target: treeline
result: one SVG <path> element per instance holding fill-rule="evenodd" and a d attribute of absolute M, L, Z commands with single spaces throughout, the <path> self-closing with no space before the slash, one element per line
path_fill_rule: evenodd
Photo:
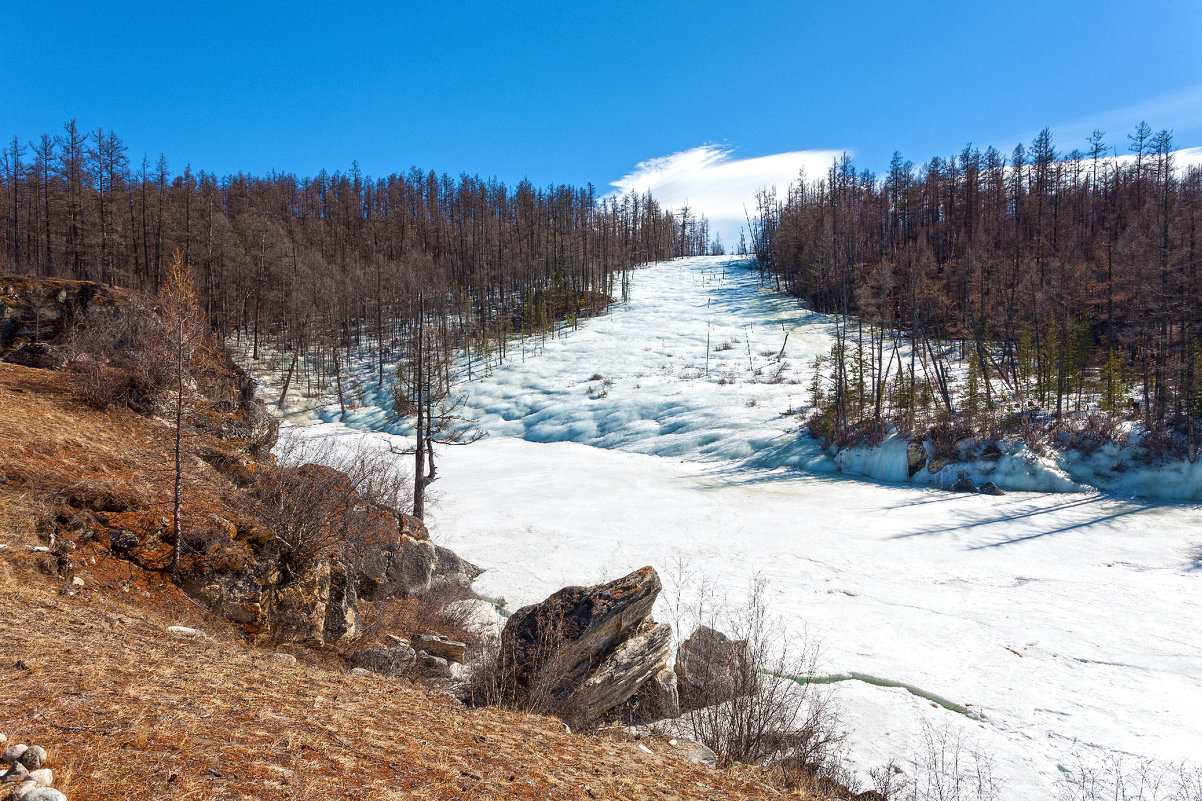
<path fill-rule="evenodd" d="M 1009 154 L 967 147 L 952 158 L 934 158 L 919 168 L 895 154 L 885 177 L 857 170 L 846 155 L 817 180 L 800 179 L 782 200 L 770 192 L 760 193 L 752 241 L 763 276 L 821 310 L 838 315 L 839 340 L 814 387 L 820 411 L 815 427 L 830 439 L 847 440 L 897 424 L 909 431 L 935 421 L 951 421 L 985 434 L 1002 435 L 1006 427 L 1038 421 L 1050 433 L 1081 419 L 1104 427 L 1129 418 L 1146 428 L 1145 440 L 1196 454 L 1199 434 L 1202 303 L 1199 286 L 1202 171 L 1176 165 L 1171 134 L 1141 123 L 1128 137 L 1129 153 L 1120 157 L 1095 130 L 1085 151 L 1058 152 L 1047 129 Z"/>
<path fill-rule="evenodd" d="M 454 178 L 416 169 L 375 179 L 353 169 L 301 179 L 291 174 L 217 176 L 206 172 L 171 174 L 165 158 L 133 164 L 121 139 L 109 130 L 82 131 L 72 120 L 59 133 L 24 145 L 14 136 L 0 158 L 0 191 L 5 212 L 1 271 L 95 280 L 154 292 L 161 286 L 171 253 L 179 252 L 192 272 L 199 301 L 209 322 L 220 334 L 245 336 L 256 359 L 263 344 L 302 356 L 301 364 L 334 374 L 347 349 L 375 348 L 383 382 L 389 343 L 411 333 L 415 324 L 429 326 L 450 345 L 503 355 L 507 333 L 543 331 L 555 321 L 603 307 L 606 297 L 624 291 L 626 271 L 637 263 L 705 252 L 709 246 L 706 220 L 662 209 L 649 194 L 602 198 L 593 187 L 516 185 L 464 175 Z"/>

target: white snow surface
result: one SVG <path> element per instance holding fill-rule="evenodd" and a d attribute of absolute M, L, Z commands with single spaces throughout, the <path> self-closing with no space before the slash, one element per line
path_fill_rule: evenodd
<path fill-rule="evenodd" d="M 921 746 L 924 725 L 955 729 L 992 756 L 1007 799 L 1047 799 L 1063 766 L 1118 757 L 1176 761 L 1202 755 L 1202 506 L 1128 500 L 1086 491 L 1060 467 L 1014 451 L 992 469 L 1033 491 L 990 497 L 846 478 L 838 470 L 895 482 L 905 480 L 905 443 L 888 440 L 881 448 L 841 454 L 838 463 L 807 438 L 795 436 L 796 418 L 782 413 L 805 406 L 809 360 L 830 348 L 828 320 L 766 289 L 736 260 L 707 257 L 653 265 L 634 273 L 630 302 L 524 354 L 516 346 L 506 364 L 468 386 L 469 409 L 492 436 L 468 446 L 443 449 L 430 522 L 435 538 L 488 570 L 475 584 L 481 595 L 506 598 L 510 609 L 541 600 L 562 586 L 612 579 L 648 563 L 666 573 L 681 555 L 718 590 L 738 597 L 757 573 L 768 579 L 773 612 L 788 622 L 781 636 L 804 634 L 821 645 L 820 674 L 862 673 L 911 685 L 971 709 L 972 718 L 943 708 L 904 690 L 851 681 L 836 683 L 853 766 L 864 771 L 893 759 L 905 760 Z M 337 405 L 310 411 L 303 404 L 289 410 L 304 436 L 383 441 L 407 433 L 388 421 L 387 408 L 362 406 L 337 423 Z M 787 330 L 789 336 L 778 384 L 776 358 Z"/>

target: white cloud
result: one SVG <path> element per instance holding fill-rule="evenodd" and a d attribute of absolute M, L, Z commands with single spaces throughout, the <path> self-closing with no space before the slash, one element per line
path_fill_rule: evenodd
<path fill-rule="evenodd" d="M 693 213 L 706 216 L 710 222 L 712 232 L 720 233 L 728 248 L 737 244 L 739 229 L 745 225 L 745 212 L 754 213 L 755 195 L 760 188 L 775 186 L 782 197 L 803 169 L 810 180 L 821 177 L 842 151 L 830 150 L 803 150 L 742 159 L 732 157 L 732 148 L 705 145 L 639 163 L 632 172 L 611 184 L 620 193 L 650 191 L 661 205 L 674 209 L 688 205 Z"/>

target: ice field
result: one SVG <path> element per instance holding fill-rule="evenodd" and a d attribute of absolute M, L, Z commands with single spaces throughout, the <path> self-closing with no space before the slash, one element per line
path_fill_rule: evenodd
<path fill-rule="evenodd" d="M 773 613 L 789 622 L 784 636 L 806 636 L 821 647 L 819 674 L 867 674 L 913 687 L 921 693 L 852 680 L 834 683 L 849 734 L 849 758 L 861 771 L 919 750 L 925 726 L 962 733 L 965 742 L 992 756 L 1006 799 L 1047 799 L 1064 767 L 1113 759 L 1198 760 L 1202 744 L 1202 506 L 1134 500 L 1091 492 L 1013 492 L 1003 497 L 960 495 L 925 487 L 848 478 L 810 439 L 797 436 L 794 410 L 806 404 L 810 360 L 830 350 L 829 324 L 791 299 L 758 288 L 757 276 L 736 260 L 709 257 L 654 265 L 634 272 L 629 301 L 555 339 L 514 344 L 504 365 L 466 386 L 469 412 L 491 436 L 475 444 L 443 450 L 429 519 L 435 538 L 488 570 L 475 585 L 482 594 L 505 597 L 511 609 L 541 599 L 563 586 L 616 577 L 647 563 L 665 572 L 682 556 L 714 586 L 737 597 L 757 572 L 768 578 Z M 342 438 L 404 436 L 372 395 L 339 423 L 337 406 L 286 408 L 306 436 Z M 888 454 L 867 454 L 845 469 L 884 479 L 896 473 Z M 1030 471 L 1032 488 L 1074 490 L 1080 484 L 1052 469 Z M 927 696 L 945 699 L 968 715 L 931 702 Z"/>

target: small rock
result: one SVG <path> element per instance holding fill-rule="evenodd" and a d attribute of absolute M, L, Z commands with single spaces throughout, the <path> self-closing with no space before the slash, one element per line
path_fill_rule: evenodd
<path fill-rule="evenodd" d="M 387 634 L 384 638 L 391 646 L 398 647 L 410 647 L 410 641 L 405 638 L 392 634 Z"/>
<path fill-rule="evenodd" d="M 46 546 L 33 546 L 30 550 L 34 553 L 49 553 L 51 549 Z"/>
<path fill-rule="evenodd" d="M 45 787 L 49 787 L 53 785 L 53 773 L 51 769 L 47 768 L 42 768 L 28 772 L 28 779 L 32 780 L 37 786 Z"/>
<path fill-rule="evenodd" d="M 356 676 L 367 676 L 372 674 L 372 672 L 364 668 L 359 667 L 351 668 L 350 674 Z"/>
<path fill-rule="evenodd" d="M 3 746 L 7 741 L 7 735 L 0 733 L 0 746 Z"/>
<path fill-rule="evenodd" d="M 688 740 L 674 740 L 669 742 L 673 746 L 672 753 L 688 761 L 706 765 L 711 768 L 717 768 L 719 758 L 715 752 L 703 744 Z"/>
<path fill-rule="evenodd" d="M 956 492 L 977 493 L 978 489 L 971 479 L 966 477 L 962 477 L 958 479 L 951 485 L 950 490 Z"/>
<path fill-rule="evenodd" d="M 18 756 L 17 760 L 29 770 L 35 771 L 43 767 L 47 758 L 47 752 L 40 746 L 34 745 L 27 748 L 23 753 Z"/>
<path fill-rule="evenodd" d="M 27 777 L 30 771 L 18 762 L 13 765 L 3 775 L 2 784 L 9 784 L 24 781 Z"/>
<path fill-rule="evenodd" d="M 993 482 L 987 482 L 980 486 L 979 489 L 980 494 L 995 496 L 1001 496 L 1007 494 Z"/>
<path fill-rule="evenodd" d="M 197 638 L 201 638 L 205 637 L 203 631 L 194 628 L 176 625 L 167 627 L 167 631 L 171 633 L 182 637 Z"/>
<path fill-rule="evenodd" d="M 13 792 L 13 801 L 67 801 L 67 797 L 63 793 L 56 789 L 49 787 L 39 787 L 35 785 L 29 784 L 30 790 L 26 791 L 23 795 L 18 795 L 23 785 Z"/>
<path fill-rule="evenodd" d="M 287 653 L 278 652 L 271 654 L 270 658 L 277 661 L 288 664 L 293 665 L 297 664 L 297 660 L 295 656 Z"/>
<path fill-rule="evenodd" d="M 451 640 L 443 636 L 422 634 L 413 637 L 411 644 L 413 648 L 423 650 L 432 655 L 444 659 L 448 662 L 463 663 L 466 647 L 464 643 Z"/>
<path fill-rule="evenodd" d="M 17 762 L 28 748 L 28 746 L 21 744 L 14 744 L 6 749 L 2 758 L 5 763 L 11 764 Z"/>
<path fill-rule="evenodd" d="M 71 580 L 71 586 L 81 589 L 86 585 L 83 579 L 77 575 Z"/>

